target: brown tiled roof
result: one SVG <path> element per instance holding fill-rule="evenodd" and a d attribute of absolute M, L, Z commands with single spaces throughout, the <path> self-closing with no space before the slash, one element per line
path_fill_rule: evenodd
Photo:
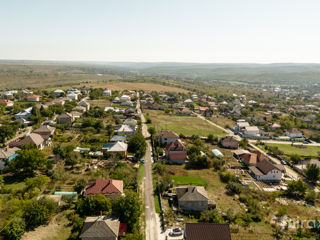
<path fill-rule="evenodd" d="M 166 138 L 178 138 L 178 135 L 171 131 L 165 130 L 163 130 L 157 134 L 156 135 L 157 137 Z"/>
<path fill-rule="evenodd" d="M 258 160 L 257 155 L 256 153 L 251 153 L 249 154 L 245 154 L 242 156 L 242 160 L 248 164 L 257 164 Z"/>
<path fill-rule="evenodd" d="M 171 161 L 172 160 L 186 160 L 187 158 L 187 154 L 185 153 L 176 153 L 172 152 L 169 157 Z"/>
<path fill-rule="evenodd" d="M 84 196 L 92 195 L 97 194 L 109 195 L 112 194 L 122 194 L 123 192 L 123 182 L 122 180 L 106 179 L 96 179 L 96 181 L 88 183 L 85 191 Z"/>
<path fill-rule="evenodd" d="M 184 145 L 178 140 L 178 139 L 174 141 L 167 145 L 166 148 L 169 151 L 185 151 L 186 149 Z"/>
<path fill-rule="evenodd" d="M 225 224 L 205 223 L 186 223 L 185 228 L 185 239 L 188 240 L 231 240 L 231 236 L 229 226 L 229 224 Z"/>
<path fill-rule="evenodd" d="M 266 174 L 272 170 L 275 169 L 277 169 L 277 167 L 269 161 L 268 160 L 264 160 L 260 162 L 259 162 L 256 166 L 259 170 L 265 174 Z"/>

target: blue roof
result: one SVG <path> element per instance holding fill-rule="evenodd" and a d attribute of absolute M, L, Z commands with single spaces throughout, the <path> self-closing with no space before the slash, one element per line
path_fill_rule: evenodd
<path fill-rule="evenodd" d="M 219 157 L 223 157 L 224 155 L 217 149 L 212 149 L 212 152 L 215 156 Z"/>
<path fill-rule="evenodd" d="M 9 157 L 8 160 L 10 161 L 16 157 L 17 156 L 19 155 L 16 153 L 15 153 Z"/>

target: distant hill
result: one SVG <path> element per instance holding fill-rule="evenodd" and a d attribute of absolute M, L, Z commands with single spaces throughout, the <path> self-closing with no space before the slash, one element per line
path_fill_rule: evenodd
<path fill-rule="evenodd" d="M 112 78 L 111 76 L 126 78 L 132 76 L 147 76 L 169 78 L 186 81 L 194 81 L 221 82 L 235 84 L 273 85 L 300 86 L 311 86 L 316 83 L 320 85 L 320 64 L 305 63 L 307 64 L 288 63 L 266 64 L 245 63 L 241 64 L 211 63 L 155 62 L 99 62 L 55 61 L 4 60 L 0 60 L 0 87 L 3 87 L 3 82 L 11 78 L 16 80 L 21 84 L 25 84 L 27 80 L 37 80 L 30 82 L 42 85 L 42 81 L 48 84 L 52 81 L 55 84 L 66 81 L 70 82 L 90 80 L 95 80 L 99 81 L 100 78 L 95 75 L 100 74 L 105 74 Z M 16 86 L 15 81 L 8 86 Z"/>

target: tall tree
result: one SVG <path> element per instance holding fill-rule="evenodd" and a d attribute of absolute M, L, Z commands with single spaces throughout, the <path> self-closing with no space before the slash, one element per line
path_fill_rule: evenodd
<path fill-rule="evenodd" d="M 31 175 L 33 175 L 35 170 L 42 168 L 45 166 L 47 160 L 44 154 L 39 150 L 35 147 L 31 146 L 27 146 L 21 150 L 17 152 L 18 156 L 13 159 L 11 165 L 11 169 L 14 171 L 22 171 L 26 174 Z"/>

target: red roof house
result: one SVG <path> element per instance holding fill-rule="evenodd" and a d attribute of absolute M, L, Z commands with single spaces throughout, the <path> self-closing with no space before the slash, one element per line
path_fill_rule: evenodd
<path fill-rule="evenodd" d="M 124 194 L 123 189 L 123 181 L 121 180 L 107 179 L 96 179 L 95 181 L 91 182 L 88 183 L 83 193 L 85 197 L 90 195 L 101 194 L 113 199 Z"/>
<path fill-rule="evenodd" d="M 185 161 L 187 158 L 187 154 L 185 146 L 179 141 L 181 140 L 176 140 L 167 145 L 165 150 L 167 159 L 170 163 L 181 164 L 185 163 Z"/>

